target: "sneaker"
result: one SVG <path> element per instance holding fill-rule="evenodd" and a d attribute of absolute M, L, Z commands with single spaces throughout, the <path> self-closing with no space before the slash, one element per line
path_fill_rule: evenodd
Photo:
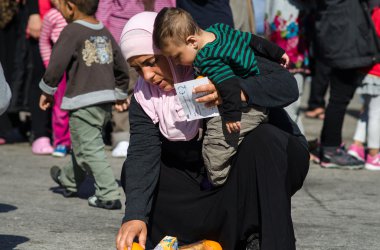
<path fill-rule="evenodd" d="M 326 168 L 352 169 L 362 169 L 364 166 L 364 162 L 355 158 L 347 153 L 344 147 L 323 147 L 321 151 L 320 163 L 321 167 Z"/>
<path fill-rule="evenodd" d="M 72 197 L 77 197 L 77 192 L 70 191 L 65 188 L 62 184 L 60 180 L 61 170 L 58 166 L 52 166 L 50 170 L 50 175 L 54 182 L 58 184 L 60 188 L 61 187 L 64 188 L 62 195 L 67 198 Z"/>
<path fill-rule="evenodd" d="M 120 157 L 121 158 L 125 158 L 127 155 L 127 151 L 129 146 L 129 142 L 127 141 L 120 141 L 112 151 L 111 155 L 113 156 L 111 157 L 116 157 L 116 158 Z"/>
<path fill-rule="evenodd" d="M 66 146 L 64 145 L 57 145 L 54 149 L 53 154 L 52 152 L 52 156 L 57 157 L 64 157 L 68 154 L 68 150 Z"/>
<path fill-rule="evenodd" d="M 102 208 L 106 209 L 111 210 L 121 209 L 122 205 L 120 200 L 119 199 L 107 201 L 103 201 L 99 199 L 96 196 L 92 196 L 88 198 L 88 202 L 89 206 L 95 207 Z"/>
<path fill-rule="evenodd" d="M 372 156 L 368 154 L 367 157 L 367 159 L 365 165 L 365 169 L 369 170 L 373 170 L 376 171 L 380 170 L 380 154 L 375 155 L 377 156 Z"/>
<path fill-rule="evenodd" d="M 352 144 L 348 149 L 347 153 L 351 155 L 357 159 L 363 161 L 365 161 L 365 150 L 363 146 L 359 146 L 355 144 Z"/>

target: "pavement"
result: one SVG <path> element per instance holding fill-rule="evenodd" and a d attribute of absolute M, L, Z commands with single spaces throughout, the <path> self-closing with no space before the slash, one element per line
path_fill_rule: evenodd
<path fill-rule="evenodd" d="M 65 198 L 60 194 L 56 184 L 50 179 L 49 170 L 52 165 L 64 165 L 70 158 L 59 159 L 48 156 L 38 156 L 32 155 L 30 145 L 25 143 L 0 146 L 0 250 L 19 249 L 31 250 L 54 249 L 115 249 L 115 238 L 123 216 L 123 210 L 110 211 L 87 206 L 87 197 L 94 193 L 93 182 L 91 178 L 86 179 L 80 190 L 80 198 Z M 323 169 L 312 163 L 304 187 L 292 198 L 292 213 L 297 243 L 297 249 L 314 250 L 380 250 L 380 172 L 373 172 L 365 170 L 339 170 Z M 350 106 L 346 116 L 343 132 L 344 140 L 349 144 L 355 128 L 356 120 L 360 107 L 359 98 L 356 96 Z M 307 139 L 318 138 L 322 122 L 317 120 L 303 119 Z M 115 176 L 119 178 L 122 166 L 123 160 L 110 157 L 110 147 L 107 152 Z"/>

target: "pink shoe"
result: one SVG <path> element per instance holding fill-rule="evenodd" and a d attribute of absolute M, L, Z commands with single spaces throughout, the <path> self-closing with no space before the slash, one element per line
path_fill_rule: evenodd
<path fill-rule="evenodd" d="M 4 138 L 0 138 L 0 145 L 6 144 L 6 140 Z"/>
<path fill-rule="evenodd" d="M 366 163 L 365 164 L 365 168 L 368 170 L 372 170 L 376 171 L 380 170 L 380 154 L 378 154 L 374 156 L 372 156 L 368 154 L 367 157 Z"/>
<path fill-rule="evenodd" d="M 356 145 L 357 144 L 352 144 L 348 149 L 347 153 L 359 160 L 364 161 L 365 161 L 365 151 L 364 147 Z"/>
<path fill-rule="evenodd" d="M 51 145 L 50 143 L 50 139 L 47 137 L 41 137 L 37 139 L 32 143 L 32 151 L 34 154 L 41 155 L 50 155 L 53 153 L 54 149 Z"/>

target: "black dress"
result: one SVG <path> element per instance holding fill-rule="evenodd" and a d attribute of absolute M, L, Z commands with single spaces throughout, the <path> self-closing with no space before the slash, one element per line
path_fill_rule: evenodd
<path fill-rule="evenodd" d="M 196 139 L 186 142 L 171 142 L 161 137 L 158 128 L 146 114 L 133 97 L 130 108 L 131 139 L 127 158 L 122 171 L 121 181 L 126 194 L 126 209 L 123 221 L 135 219 L 142 220 L 148 223 L 148 236 L 147 249 L 153 248 L 165 235 L 177 236 L 180 244 L 186 244 L 205 239 L 215 240 L 221 243 L 223 249 L 243 249 L 249 236 L 253 233 L 260 233 L 261 250 L 274 249 L 295 249 L 295 241 L 291 215 L 291 197 L 302 185 L 308 171 L 309 157 L 305 140 L 291 121 L 283 109 L 272 109 L 269 119 L 272 124 L 262 124 L 245 137 L 233 159 L 231 171 L 225 185 L 207 190 L 203 184 L 205 178 L 201 150 L 202 142 Z M 266 102 L 274 104 L 276 100 L 265 94 L 265 89 L 256 88 L 256 92 L 260 92 L 261 96 L 256 94 L 256 101 L 265 96 Z M 286 71 L 279 69 L 283 81 L 288 81 L 289 86 L 293 84 Z M 285 98 L 278 103 L 286 103 L 290 98 Z M 274 88 L 270 90 L 273 95 Z M 282 85 L 277 81 L 277 85 Z"/>

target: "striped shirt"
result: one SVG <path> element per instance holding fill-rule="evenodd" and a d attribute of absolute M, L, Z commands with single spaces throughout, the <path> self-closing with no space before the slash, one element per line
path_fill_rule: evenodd
<path fill-rule="evenodd" d="M 244 78 L 259 74 L 259 70 L 255 59 L 254 52 L 250 45 L 253 35 L 250 33 L 236 30 L 225 24 L 218 23 L 209 27 L 206 31 L 214 33 L 217 38 L 212 42 L 208 43 L 198 52 L 193 65 L 198 75 L 207 76 L 217 85 L 224 81 L 238 76 Z"/>
<path fill-rule="evenodd" d="M 62 30 L 67 24 L 65 20 L 61 14 L 56 8 L 51 8 L 46 14 L 43 20 L 42 28 L 39 40 L 39 44 L 41 56 L 45 65 L 49 62 L 52 51 L 52 45 L 55 44 L 59 37 Z"/>

